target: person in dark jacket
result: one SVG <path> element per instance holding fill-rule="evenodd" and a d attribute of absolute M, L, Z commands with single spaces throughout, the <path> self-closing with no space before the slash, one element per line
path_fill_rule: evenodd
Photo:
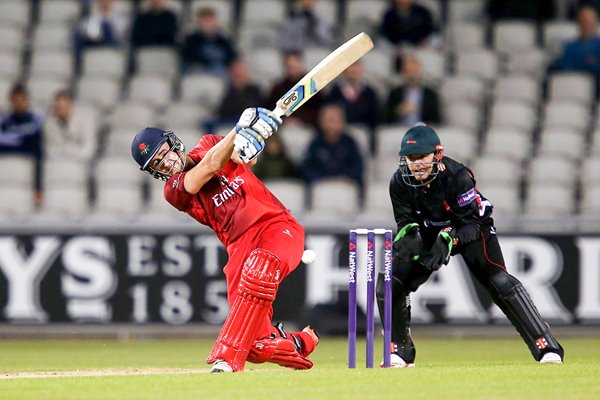
<path fill-rule="evenodd" d="M 147 46 L 175 46 L 178 26 L 177 25 L 177 17 L 167 6 L 165 0 L 147 0 L 147 10 L 141 12 L 136 15 L 133 26 L 131 36 L 131 43 L 133 48 L 137 48 Z"/>
<path fill-rule="evenodd" d="M 182 70 L 185 72 L 206 72 L 221 75 L 226 73 L 229 66 L 237 55 L 231 40 L 222 31 L 219 24 L 215 10 L 211 8 L 200 8 L 196 14 L 196 23 L 197 29 L 185 37 L 181 53 L 182 63 Z"/>
<path fill-rule="evenodd" d="M 412 126 L 418 122 L 422 122 L 430 124 L 438 124 L 442 122 L 438 93 L 431 88 L 423 84 L 423 78 L 422 67 L 419 61 L 415 58 L 408 57 L 403 60 L 403 67 L 402 74 L 403 84 L 391 90 L 389 94 L 385 110 L 387 123 L 399 123 L 406 126 Z"/>
<path fill-rule="evenodd" d="M 392 274 L 392 337 L 393 345 L 391 357 L 392 367 L 414 367 L 416 353 L 410 331 L 410 293 L 415 291 L 443 266 L 447 264 L 452 255 L 460 254 L 471 273 L 487 290 L 495 304 L 501 309 L 523 338 L 535 360 L 541 363 L 563 363 L 564 351 L 543 320 L 521 282 L 507 271 L 497 237 L 492 214 L 493 205 L 477 190 L 473 173 L 461 163 L 444 156 L 444 149 L 436 132 L 428 126 L 420 125 L 409 129 L 403 137 L 400 149 L 400 166 L 391 179 L 390 186 L 390 195 L 398 232 L 394 240 L 394 248 Z M 383 274 L 379 274 L 377 285 L 377 300 L 382 317 L 385 292 Z"/>
<path fill-rule="evenodd" d="M 384 14 L 380 29 L 381 36 L 394 47 L 398 47 L 404 45 L 409 45 L 415 47 L 420 47 L 426 45 L 428 40 L 436 30 L 433 17 L 428 9 L 418 4 L 415 4 L 413 0 L 394 0 L 392 5 L 388 8 Z"/>

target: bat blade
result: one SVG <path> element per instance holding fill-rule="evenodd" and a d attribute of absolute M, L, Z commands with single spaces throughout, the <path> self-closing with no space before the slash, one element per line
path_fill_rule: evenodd
<path fill-rule="evenodd" d="M 331 53 L 311 70 L 291 89 L 277 101 L 276 106 L 273 112 L 279 116 L 289 116 L 345 70 L 373 48 L 373 42 L 367 33 L 362 32 L 357 35 L 343 44 Z"/>

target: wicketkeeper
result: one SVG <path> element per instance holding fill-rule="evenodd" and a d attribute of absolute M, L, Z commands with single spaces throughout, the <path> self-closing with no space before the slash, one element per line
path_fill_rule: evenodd
<path fill-rule="evenodd" d="M 535 360 L 541 363 L 562 363 L 564 355 L 563 348 L 550 332 L 548 324 L 544 322 L 523 285 L 507 271 L 492 218 L 492 204 L 477 190 L 473 173 L 464 165 L 443 155 L 444 149 L 436 132 L 428 126 L 415 126 L 407 131 L 402 140 L 400 151 L 400 166 L 390 181 L 390 194 L 398 232 L 394 240 L 392 320 L 392 336 L 393 346 L 391 360 L 393 367 L 414 367 L 416 352 L 411 336 L 410 327 L 411 311 L 409 293 L 417 290 L 433 273 L 448 263 L 452 255 L 460 254 L 472 274 L 487 290 L 495 303 L 504 313 L 523 338 Z M 377 297 L 380 315 L 383 315 L 384 293 L 383 276 L 379 275 L 377 286 Z"/>
<path fill-rule="evenodd" d="M 133 157 L 142 169 L 154 177 L 165 181 L 164 196 L 171 205 L 212 229 L 226 248 L 230 259 L 223 269 L 226 277 L 230 312 L 206 363 L 213 363 L 212 372 L 232 372 L 243 371 L 246 360 L 255 363 L 270 362 L 294 369 L 310 369 L 313 364 L 307 357 L 313 351 L 319 340 L 315 331 L 309 326 L 298 332 L 284 332 L 281 325 L 272 326 L 272 307 L 280 282 L 299 265 L 304 248 L 304 230 L 284 206 L 249 169 L 263 149 L 267 138 L 277 131 L 282 122 L 280 118 L 264 108 L 251 108 L 244 111 L 234 129 L 224 137 L 212 135 L 204 135 L 194 149 L 186 154 L 183 144 L 172 132 L 150 127 L 142 130 L 134 138 L 131 149 Z"/>

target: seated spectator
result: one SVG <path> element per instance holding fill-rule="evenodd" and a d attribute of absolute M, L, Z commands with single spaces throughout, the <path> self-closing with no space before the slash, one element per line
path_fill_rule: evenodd
<path fill-rule="evenodd" d="M 414 0 L 394 0 L 392 5 L 385 11 L 380 28 L 380 35 L 391 45 L 396 48 L 406 45 L 417 47 L 428 45 L 430 40 L 436 29 L 433 18 L 429 10 L 425 7 L 418 4 L 414 4 Z"/>
<path fill-rule="evenodd" d="M 296 0 L 287 17 L 282 26 L 281 37 L 282 35 L 282 49 L 285 51 L 301 51 L 310 47 L 323 47 L 330 48 L 333 44 L 333 39 L 331 21 L 328 21 L 316 12 L 316 5 L 318 0 Z"/>
<path fill-rule="evenodd" d="M 36 163 L 36 189 L 40 194 L 41 188 L 41 163 L 42 155 L 41 140 L 43 132 L 43 117 L 30 109 L 29 93 L 26 87 L 22 83 L 18 83 L 12 87 L 9 95 L 10 107 L 10 111 L 0 117 L 0 154 L 20 154 L 32 156 Z"/>
<path fill-rule="evenodd" d="M 114 6 L 114 0 L 95 0 L 91 13 L 80 23 L 75 32 L 75 52 L 77 68 L 79 72 L 82 53 L 86 48 L 95 47 L 115 47 L 123 45 L 129 25 L 129 16 L 125 13 L 118 11 Z"/>
<path fill-rule="evenodd" d="M 95 154 L 97 149 L 97 129 L 93 115 L 82 109 L 74 107 L 72 95 L 68 90 L 62 90 L 55 93 L 51 114 L 46 121 L 44 128 L 44 136 L 43 140 L 45 156 L 49 158 L 57 157 L 84 162 L 89 162 Z"/>
<path fill-rule="evenodd" d="M 538 21 L 542 21 L 549 20 L 555 17 L 555 2 L 546 0 L 489 0 L 487 7 L 488 15 L 492 21 L 504 20 L 523 19 Z"/>
<path fill-rule="evenodd" d="M 270 179 L 294 179 L 299 178 L 297 167 L 289 157 L 280 136 L 278 135 L 273 135 L 266 142 L 266 146 L 263 152 L 260 156 L 260 162 L 253 166 L 253 171 L 261 180 Z"/>
<path fill-rule="evenodd" d="M 340 177 L 345 177 L 354 181 L 362 187 L 363 181 L 363 160 L 358 145 L 350 135 L 345 132 L 346 128 L 345 116 L 342 108 L 338 105 L 330 104 L 322 108 L 319 117 L 319 128 L 316 136 L 309 145 L 308 149 L 302 164 L 301 171 L 304 178 L 309 184 L 323 178 Z"/>
<path fill-rule="evenodd" d="M 566 43 L 560 55 L 550 68 L 551 70 L 588 72 L 596 74 L 600 73 L 600 37 L 597 33 L 598 25 L 598 16 L 595 9 L 589 5 L 585 5 L 578 10 L 577 17 L 577 22 L 579 33 L 579 37 Z"/>
<path fill-rule="evenodd" d="M 137 48 L 147 46 L 175 46 L 177 30 L 177 16 L 166 6 L 166 0 L 147 0 L 145 10 L 140 11 L 136 16 L 134 20 L 131 36 L 131 44 L 133 48 Z"/>
<path fill-rule="evenodd" d="M 298 52 L 287 52 L 282 56 L 284 67 L 284 75 L 283 79 L 275 84 L 272 88 L 266 104 L 267 107 L 274 107 L 277 101 L 299 81 L 306 73 L 302 53 Z M 302 123 L 316 126 L 317 122 L 318 111 L 322 104 L 322 96 L 320 93 L 312 98 L 296 111 L 286 120 L 286 124 Z"/>
<path fill-rule="evenodd" d="M 391 90 L 389 94 L 386 109 L 386 122 L 391 123 L 399 123 L 406 126 L 413 126 L 418 122 L 423 122 L 429 124 L 437 124 L 442 122 L 438 94 L 431 88 L 424 85 L 423 80 L 422 66 L 418 60 L 414 58 L 406 58 L 403 63 L 402 74 L 403 84 Z"/>
<path fill-rule="evenodd" d="M 377 93 L 373 87 L 367 83 L 364 77 L 364 70 L 360 60 L 346 69 L 343 74 L 341 79 L 334 84 L 328 97 L 328 101 L 340 105 L 344 108 L 345 113 L 348 123 L 366 125 L 373 133 L 379 121 L 379 102 Z"/>
<path fill-rule="evenodd" d="M 251 80 L 247 67 L 243 60 L 239 59 L 231 63 L 229 70 L 229 84 L 219 107 L 218 106 L 217 114 L 220 119 L 220 123 L 234 123 L 242 112 L 247 108 L 251 107 L 255 107 L 264 103 L 259 86 Z"/>
<path fill-rule="evenodd" d="M 230 64 L 236 57 L 236 52 L 230 39 L 221 31 L 215 10 L 211 8 L 201 8 L 196 13 L 196 28 L 194 32 L 189 34 L 185 37 L 183 47 L 181 53 L 183 72 L 206 72 L 220 75 L 225 74 Z"/>

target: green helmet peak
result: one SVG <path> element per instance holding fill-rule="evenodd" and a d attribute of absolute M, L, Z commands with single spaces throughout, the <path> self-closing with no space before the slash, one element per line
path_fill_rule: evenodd
<path fill-rule="evenodd" d="M 433 129 L 425 125 L 419 125 L 409 129 L 404 136 L 402 140 L 399 154 L 402 156 L 416 155 L 434 153 L 443 149 L 438 135 Z"/>

